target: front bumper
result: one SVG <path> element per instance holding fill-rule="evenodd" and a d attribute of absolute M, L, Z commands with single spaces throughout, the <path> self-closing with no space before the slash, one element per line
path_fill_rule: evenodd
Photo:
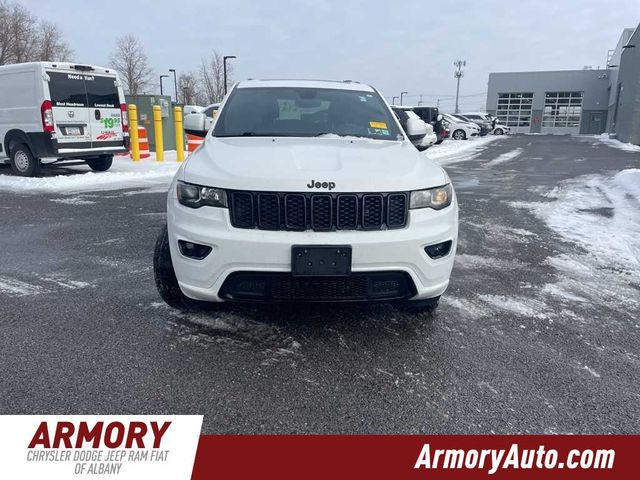
<path fill-rule="evenodd" d="M 291 272 L 291 246 L 296 245 L 352 245 L 352 272 L 405 272 L 414 284 L 415 292 L 411 299 L 426 299 L 441 295 L 447 289 L 455 255 L 458 227 L 458 211 L 455 197 L 451 206 L 439 211 L 430 209 L 410 210 L 408 227 L 403 229 L 374 231 L 297 232 L 289 231 L 266 231 L 254 229 L 238 229 L 231 225 L 228 209 L 207 207 L 192 209 L 178 203 L 173 185 L 168 198 L 168 229 L 172 261 L 180 287 L 184 294 L 193 299 L 205 301 L 225 301 L 219 294 L 226 279 L 235 272 Z M 212 247 L 211 253 L 201 261 L 182 256 L 178 247 L 179 239 Z M 451 250 L 447 256 L 437 259 L 430 258 L 425 251 L 424 247 L 449 240 L 453 242 Z"/>

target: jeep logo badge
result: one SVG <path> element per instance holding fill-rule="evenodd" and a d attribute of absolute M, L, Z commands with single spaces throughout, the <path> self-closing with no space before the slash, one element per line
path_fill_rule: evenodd
<path fill-rule="evenodd" d="M 326 189 L 331 190 L 335 188 L 335 183 L 333 182 L 324 182 L 316 181 L 312 179 L 310 183 L 306 185 L 308 186 L 307 187 L 311 189 L 315 188 L 320 189 Z"/>

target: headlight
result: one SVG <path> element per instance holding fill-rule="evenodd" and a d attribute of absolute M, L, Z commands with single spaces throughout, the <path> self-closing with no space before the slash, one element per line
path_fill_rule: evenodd
<path fill-rule="evenodd" d="M 453 195 L 453 190 L 450 184 L 447 184 L 443 186 L 434 188 L 411 192 L 410 201 L 410 209 L 428 208 L 429 207 L 438 210 L 445 208 L 451 204 Z"/>
<path fill-rule="evenodd" d="M 225 191 L 221 189 L 201 186 L 191 184 L 180 181 L 177 182 L 177 196 L 178 200 L 181 204 L 191 208 L 198 208 L 202 206 L 209 206 L 225 208 L 227 207 L 227 201 Z"/>

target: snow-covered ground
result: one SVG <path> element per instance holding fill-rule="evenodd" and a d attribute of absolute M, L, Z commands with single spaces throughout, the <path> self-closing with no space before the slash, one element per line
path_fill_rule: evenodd
<path fill-rule="evenodd" d="M 46 169 L 44 176 L 32 178 L 12 175 L 8 166 L 3 167 L 0 171 L 0 190 L 28 193 L 54 192 L 59 193 L 75 193 L 85 191 L 112 190 L 143 187 L 154 188 L 167 188 L 180 164 L 176 161 L 176 151 L 169 151 L 165 153 L 163 162 L 156 162 L 154 154 L 149 158 L 134 163 L 129 156 L 120 156 L 114 157 L 113 165 L 108 172 L 92 172 L 88 166 L 65 167 L 58 170 L 52 168 Z"/>
<path fill-rule="evenodd" d="M 625 151 L 634 152 L 640 152 L 640 146 L 629 143 L 624 143 L 616 139 L 611 139 L 607 133 L 602 133 L 604 134 L 593 136 L 601 142 L 606 144 L 611 147 L 620 149 Z"/>
<path fill-rule="evenodd" d="M 523 148 L 516 148 L 516 149 L 506 152 L 502 154 L 490 161 L 486 165 L 487 167 L 491 167 L 505 163 L 518 157 L 523 153 Z"/>
<path fill-rule="evenodd" d="M 566 241 L 575 244 L 578 248 L 573 252 L 548 259 L 548 263 L 561 273 L 558 283 L 548 285 L 544 292 L 573 302 L 584 301 L 607 303 L 618 306 L 621 312 L 640 307 L 640 296 L 635 286 L 640 284 L 640 169 L 627 169 L 611 175 L 588 175 L 565 181 L 545 195 L 550 202 L 538 203 L 513 203 L 514 207 L 527 208 L 543 221 Z"/>
<path fill-rule="evenodd" d="M 442 144 L 433 146 L 424 152 L 425 156 L 443 166 L 473 159 L 490 143 L 504 137 L 500 136 L 487 135 L 486 137 L 472 138 L 465 140 L 455 140 L 447 139 Z"/>

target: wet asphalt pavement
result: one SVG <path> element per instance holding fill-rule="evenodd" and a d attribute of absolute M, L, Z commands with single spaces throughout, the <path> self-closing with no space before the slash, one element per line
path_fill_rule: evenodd
<path fill-rule="evenodd" d="M 578 245 L 563 240 L 520 203 L 550 201 L 542 195 L 560 182 L 581 175 L 640 168 L 640 154 L 611 148 L 591 138 L 531 136 L 516 136 L 491 142 L 472 159 L 445 166 L 457 190 L 461 215 L 459 255 L 449 289 L 434 317 L 405 315 L 390 306 L 227 308 L 213 312 L 181 313 L 164 305 L 155 291 L 152 268 L 153 244 L 164 219 L 165 195 L 136 189 L 63 195 L 0 193 L 0 361 L 0 414 L 204 414 L 203 433 L 640 433 L 640 281 L 618 280 L 614 272 L 606 272 L 592 284 L 576 278 L 573 296 L 552 294 L 571 274 L 555 267 L 548 259 L 585 254 Z M 596 283 L 609 279 L 614 286 L 602 292 Z M 520 148 L 517 158 L 499 157 Z"/>

